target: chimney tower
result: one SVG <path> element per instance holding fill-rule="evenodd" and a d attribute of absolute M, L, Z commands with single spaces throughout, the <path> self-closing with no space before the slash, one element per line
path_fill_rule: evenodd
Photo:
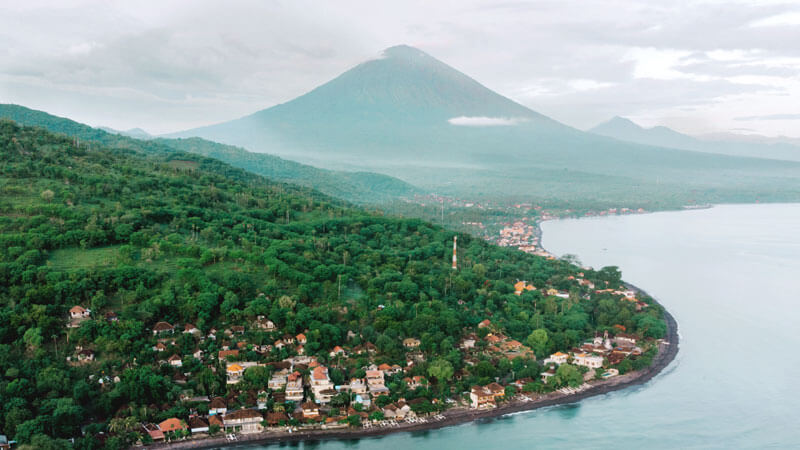
<path fill-rule="evenodd" d="M 457 271 L 457 236 L 454 236 L 453 251 L 452 269 Z"/>

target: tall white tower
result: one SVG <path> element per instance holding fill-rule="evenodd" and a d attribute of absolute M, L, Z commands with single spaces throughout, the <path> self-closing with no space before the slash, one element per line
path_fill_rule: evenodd
<path fill-rule="evenodd" d="M 452 269 L 457 271 L 457 236 L 454 236 L 453 251 Z"/>

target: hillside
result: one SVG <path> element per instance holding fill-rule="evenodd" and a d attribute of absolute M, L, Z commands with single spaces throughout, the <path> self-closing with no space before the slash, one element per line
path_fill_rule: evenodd
<path fill-rule="evenodd" d="M 684 134 L 663 126 L 644 128 L 628 119 L 619 117 L 615 117 L 587 131 L 593 133 L 626 141 L 648 145 L 711 153 L 794 161 L 800 161 L 800 146 L 789 142 L 774 141 L 770 142 L 765 138 L 752 138 L 748 140 L 747 136 L 738 137 L 738 141 L 729 135 L 716 136 L 712 135 L 703 138 L 699 138 Z"/>
<path fill-rule="evenodd" d="M 302 96 L 236 120 L 174 134 L 183 137 L 196 136 L 307 162 L 374 171 L 391 175 L 423 188 L 460 196 L 559 202 L 566 206 L 577 201 L 614 202 L 624 206 L 655 208 L 698 202 L 741 202 L 799 200 L 800 164 L 726 156 L 649 146 L 613 139 L 568 127 L 494 92 L 459 71 L 412 47 L 402 46 L 387 49 L 381 58 L 367 61 Z"/>
<path fill-rule="evenodd" d="M 450 395 L 498 380 L 507 393 L 516 379 L 533 393 L 582 384 L 584 368 L 564 363 L 546 385 L 538 381 L 542 367 L 537 360 L 557 350 L 568 350 L 604 331 L 625 330 L 638 341 L 639 352 L 609 352 L 603 364 L 623 372 L 648 366 L 655 353 L 654 341 L 666 332 L 661 308 L 649 298 L 631 299 L 613 289 L 623 289 L 616 267 L 596 271 L 489 245 L 467 235 L 458 235 L 458 271 L 450 265 L 453 233 L 419 220 L 386 218 L 354 208 L 311 190 L 271 181 L 212 159 L 188 153 L 159 153 L 101 146 L 2 120 L 0 124 L 0 382 L 0 413 L 4 433 L 36 448 L 69 448 L 63 439 L 76 438 L 75 448 L 124 448 L 139 440 L 149 443 L 158 422 L 169 440 L 187 435 L 181 424 L 208 420 L 210 405 L 227 405 L 226 422 L 241 417 L 276 418 L 274 425 L 305 425 L 327 420 L 357 426 L 362 418 L 381 411 L 339 392 L 307 383 L 311 375 L 331 386 L 362 378 L 371 364 L 390 368 L 371 372 L 372 405 L 382 406 L 405 399 L 420 416 L 447 406 Z M 321 403 L 318 416 L 305 416 L 299 405 L 303 400 Z M 289 394 L 287 374 L 299 381 L 299 393 Z M 519 287 L 518 280 L 526 280 L 539 289 Z M 475 348 L 458 346 L 471 338 Z M 610 288 L 594 292 L 594 285 Z"/>
<path fill-rule="evenodd" d="M 197 138 L 187 139 L 143 139 L 113 130 L 108 131 L 91 127 L 74 121 L 16 105 L 0 104 L 0 117 L 4 117 L 25 125 L 42 127 L 52 132 L 60 133 L 115 148 L 123 148 L 158 154 L 168 154 L 177 151 L 194 153 L 215 158 L 234 166 L 239 167 L 274 180 L 310 187 L 327 194 L 353 202 L 363 204 L 372 204 L 411 197 L 421 192 L 418 188 L 390 176 L 371 172 L 359 171 L 332 171 L 294 162 L 271 155 L 260 153 L 252 153 L 242 149 Z"/>

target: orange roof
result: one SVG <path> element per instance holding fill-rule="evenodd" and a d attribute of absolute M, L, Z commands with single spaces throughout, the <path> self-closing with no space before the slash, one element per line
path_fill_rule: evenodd
<path fill-rule="evenodd" d="M 227 367 L 227 371 L 230 372 L 239 372 L 243 370 L 243 369 L 240 365 L 236 364 L 232 364 Z"/>
<path fill-rule="evenodd" d="M 384 371 L 391 370 L 392 368 L 391 366 L 385 363 L 384 363 L 379 366 L 378 365 L 378 369 Z"/>
<path fill-rule="evenodd" d="M 228 356 L 238 356 L 239 352 L 238 350 L 223 350 L 218 352 L 218 357 L 219 359 L 223 359 Z"/>
<path fill-rule="evenodd" d="M 182 421 L 176 418 L 169 418 L 159 424 L 159 427 L 162 432 L 167 432 L 186 429 L 186 424 Z"/>
<path fill-rule="evenodd" d="M 69 310 L 72 313 L 81 313 L 86 311 L 85 308 L 82 307 L 78 305 L 74 306 Z"/>
<path fill-rule="evenodd" d="M 305 340 L 306 338 L 306 337 L 302 332 L 295 337 L 299 340 Z"/>
<path fill-rule="evenodd" d="M 327 372 L 328 372 L 326 367 L 322 366 L 318 366 L 313 369 L 312 377 L 315 379 L 322 380 L 328 378 Z"/>

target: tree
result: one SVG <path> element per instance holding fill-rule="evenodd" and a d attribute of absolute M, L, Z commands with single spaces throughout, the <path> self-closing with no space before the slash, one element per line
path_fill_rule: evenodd
<path fill-rule="evenodd" d="M 447 360 L 443 358 L 438 358 L 431 362 L 428 368 L 428 375 L 434 378 L 439 382 L 445 382 L 451 379 L 454 373 L 454 369 L 451 363 Z"/>
<path fill-rule="evenodd" d="M 583 377 L 579 370 L 574 366 L 570 364 L 561 364 L 556 371 L 555 379 L 556 385 L 561 386 L 577 387 L 583 384 Z"/>
<path fill-rule="evenodd" d="M 49 189 L 45 190 L 41 193 L 41 198 L 49 203 L 53 200 L 54 196 L 54 192 L 52 190 Z"/>
<path fill-rule="evenodd" d="M 534 354 L 541 357 L 546 353 L 548 341 L 548 335 L 545 329 L 540 328 L 535 330 L 528 336 L 526 340 L 526 344 L 534 350 Z"/>

